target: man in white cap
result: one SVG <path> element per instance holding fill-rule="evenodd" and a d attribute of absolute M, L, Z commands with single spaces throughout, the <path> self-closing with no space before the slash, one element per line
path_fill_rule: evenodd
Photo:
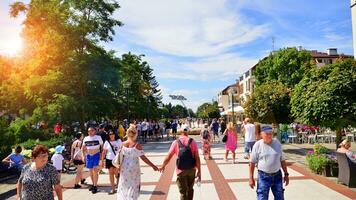
<path fill-rule="evenodd" d="M 169 162 L 171 158 L 175 155 L 177 156 L 176 166 L 177 166 L 176 172 L 177 174 L 177 184 L 179 189 L 180 195 L 180 200 L 192 200 L 194 192 L 193 188 L 196 175 L 199 182 L 201 179 L 201 169 L 200 160 L 199 156 L 197 143 L 193 139 L 188 137 L 189 129 L 188 125 L 182 124 L 179 130 L 180 135 L 178 139 L 173 142 L 170 148 L 169 152 L 164 161 L 159 171 L 164 171 L 165 167 Z"/>
<path fill-rule="evenodd" d="M 286 161 L 282 153 L 282 149 L 281 145 L 279 141 L 273 138 L 272 127 L 268 126 L 263 126 L 261 134 L 262 140 L 257 141 L 253 147 L 251 155 L 251 160 L 249 173 L 250 175 L 249 184 L 252 189 L 255 187 L 254 170 L 257 164 L 258 172 L 257 195 L 257 200 L 268 200 L 269 191 L 271 188 L 275 200 L 284 200 L 284 194 L 283 181 L 287 187 L 289 183 L 289 175 L 287 171 Z M 282 176 L 281 167 L 284 173 L 284 179 Z"/>

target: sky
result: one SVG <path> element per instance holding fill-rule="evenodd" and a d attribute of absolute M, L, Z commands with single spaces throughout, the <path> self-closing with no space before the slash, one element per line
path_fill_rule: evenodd
<path fill-rule="evenodd" d="M 338 52 L 353 55 L 350 0 L 206 0 L 119 0 L 120 8 L 114 15 L 123 22 L 124 26 L 115 28 L 116 34 L 113 42 L 100 44 L 109 50 L 115 50 L 118 56 L 129 51 L 136 54 L 143 54 L 153 70 L 161 89 L 164 103 L 181 104 L 171 100 L 168 95 L 173 94 L 180 94 L 187 98 L 186 105 L 195 111 L 199 105 L 217 98 L 217 94 L 227 86 L 235 83 L 239 76 L 254 65 L 273 50 L 272 38 L 274 38 L 274 49 L 301 46 L 306 49 L 325 52 L 329 48 L 338 48 Z M 14 1 L 8 0 L 0 0 L 0 54 L 13 55 L 21 46 L 20 34 L 22 18 L 16 19 L 10 18 L 8 14 L 9 6 Z"/>

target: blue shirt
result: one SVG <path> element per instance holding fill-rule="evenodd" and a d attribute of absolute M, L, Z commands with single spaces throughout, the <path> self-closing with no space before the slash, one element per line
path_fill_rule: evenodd
<path fill-rule="evenodd" d="M 22 164 L 22 162 L 24 158 L 25 157 L 21 154 L 15 155 L 17 154 L 13 153 L 11 154 L 10 154 L 9 158 L 13 163 L 10 164 L 10 167 L 15 166 L 21 166 Z"/>
<path fill-rule="evenodd" d="M 212 128 L 214 132 L 218 132 L 219 128 L 219 123 L 215 122 L 212 124 Z"/>

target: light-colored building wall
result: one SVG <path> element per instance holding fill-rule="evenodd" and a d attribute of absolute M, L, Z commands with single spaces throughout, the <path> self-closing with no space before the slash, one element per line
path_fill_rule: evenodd
<path fill-rule="evenodd" d="M 356 0 L 351 0 L 351 12 L 352 24 L 353 40 L 354 56 L 355 59 L 356 57 Z"/>

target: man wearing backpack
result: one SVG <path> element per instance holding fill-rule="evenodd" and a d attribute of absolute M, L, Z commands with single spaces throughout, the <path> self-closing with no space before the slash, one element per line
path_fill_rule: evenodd
<path fill-rule="evenodd" d="M 192 200 L 194 193 L 193 187 L 194 185 L 195 177 L 198 177 L 198 181 L 202 180 L 201 179 L 201 169 L 200 160 L 199 156 L 197 143 L 193 139 L 188 137 L 189 128 L 186 124 L 182 124 L 179 131 L 180 135 L 178 139 L 173 142 L 160 170 L 162 172 L 173 156 L 176 155 L 177 157 L 176 163 L 177 183 L 179 189 L 180 195 L 180 200 Z"/>

